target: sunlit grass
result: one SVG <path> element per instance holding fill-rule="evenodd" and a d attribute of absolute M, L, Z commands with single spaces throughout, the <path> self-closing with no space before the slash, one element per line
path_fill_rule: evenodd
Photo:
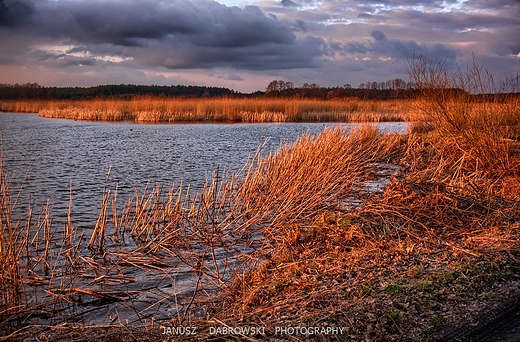
<path fill-rule="evenodd" d="M 408 100 L 362 100 L 353 98 L 330 100 L 264 98 L 214 98 L 190 99 L 155 97 L 148 97 L 144 96 L 126 100 L 119 99 L 69 100 L 4 101 L 0 102 L 0 110 L 18 112 L 35 112 L 44 117 L 74 119 L 78 120 L 111 121 L 129 120 L 139 122 L 242 122 L 246 123 L 267 122 L 364 122 L 405 121 L 408 117 Z"/>

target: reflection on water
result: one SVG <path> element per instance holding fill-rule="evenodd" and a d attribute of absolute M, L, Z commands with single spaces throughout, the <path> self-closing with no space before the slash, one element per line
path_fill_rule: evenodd
<path fill-rule="evenodd" d="M 73 220 L 81 227 L 92 227 L 99 211 L 107 174 L 110 170 L 108 187 L 113 189 L 118 185 L 118 197 L 122 200 L 134 196 L 134 187 L 140 192 L 149 184 L 160 183 L 167 187 L 182 180 L 196 188 L 201 187 L 206 177 L 218 168 L 232 172 L 240 169 L 266 140 L 263 152 L 274 150 L 287 141 L 291 142 L 304 132 L 315 134 L 331 124 L 313 123 L 220 124 L 137 124 L 125 122 L 91 122 L 41 118 L 34 114 L 0 113 L 0 124 L 4 164 L 16 190 L 23 182 L 23 190 L 20 205 L 30 201 L 38 207 L 50 199 L 54 220 L 65 219 L 68 206 L 71 181 L 73 190 Z M 380 128 L 392 131 L 404 131 L 405 123 L 382 123 Z"/>

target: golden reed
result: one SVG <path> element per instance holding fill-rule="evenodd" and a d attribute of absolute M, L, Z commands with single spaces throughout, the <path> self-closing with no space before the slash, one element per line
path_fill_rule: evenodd
<path fill-rule="evenodd" d="M 39 113 L 42 117 L 100 121 L 129 121 L 154 123 L 161 122 L 231 122 L 257 123 L 262 122 L 364 122 L 406 121 L 407 117 L 408 100 L 363 100 L 355 98 L 332 100 L 298 99 L 264 98 L 231 98 L 189 99 L 143 96 L 129 99 L 57 100 L 20 100 L 0 101 L 0 111 Z"/>

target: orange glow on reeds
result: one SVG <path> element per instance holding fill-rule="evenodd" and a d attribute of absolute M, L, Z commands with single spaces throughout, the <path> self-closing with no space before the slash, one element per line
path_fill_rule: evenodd
<path fill-rule="evenodd" d="M 270 122 L 366 122 L 405 121 L 407 117 L 408 100 L 364 100 L 353 98 L 331 100 L 268 98 L 206 98 L 196 99 L 155 97 L 143 96 L 129 99 L 59 100 L 6 101 L 0 102 L 0 110 L 4 111 L 25 112 L 37 112 L 40 116 L 52 118 L 63 118 L 79 120 L 108 121 L 122 121 L 126 120 L 151 123 L 164 122 L 242 122 L 247 123 Z"/>

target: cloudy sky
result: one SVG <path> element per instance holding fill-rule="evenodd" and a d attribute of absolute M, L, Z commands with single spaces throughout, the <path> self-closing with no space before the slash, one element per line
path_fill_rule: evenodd
<path fill-rule="evenodd" d="M 412 55 L 426 54 L 430 58 L 444 58 L 450 66 L 465 66 L 473 55 L 499 76 L 520 72 L 520 0 L 265 0 L 0 0 L 0 83 L 38 83 L 45 86 L 91 86 L 103 84 L 194 85 L 221 86 L 244 92 L 263 90 L 272 79 L 291 81 L 298 87 L 306 82 L 329 87 L 347 84 L 357 87 L 361 82 L 386 80 L 397 77 L 408 80 L 406 68 Z"/>

